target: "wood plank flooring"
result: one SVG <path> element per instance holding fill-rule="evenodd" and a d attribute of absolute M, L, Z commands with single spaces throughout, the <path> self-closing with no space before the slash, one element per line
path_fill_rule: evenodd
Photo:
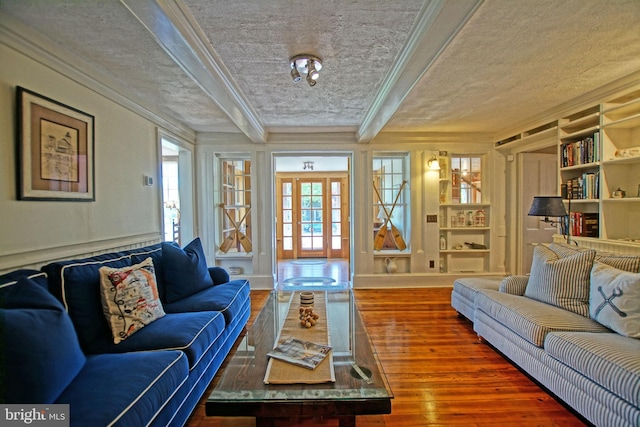
<path fill-rule="evenodd" d="M 356 300 L 393 392 L 392 413 L 388 415 L 356 417 L 358 427 L 473 426 L 515 426 L 522 427 L 545 426 L 586 426 L 584 422 L 567 409 L 489 346 L 478 341 L 470 321 L 458 316 L 450 304 L 451 288 L 428 288 L 424 289 L 374 290 L 355 290 Z M 188 422 L 187 427 L 247 427 L 256 425 L 253 418 L 236 418 L 206 417 L 204 407 L 207 391 Z M 252 311 L 250 325 L 266 299 L 269 291 L 252 291 Z M 337 426 L 336 420 L 311 420 L 293 423 L 289 422 L 281 425 L 304 426 Z"/>

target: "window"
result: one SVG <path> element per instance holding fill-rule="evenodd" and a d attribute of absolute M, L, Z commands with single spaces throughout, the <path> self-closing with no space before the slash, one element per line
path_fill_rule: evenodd
<path fill-rule="evenodd" d="M 178 163 L 177 156 L 163 156 L 162 168 L 164 211 L 164 240 L 181 244 L 180 233 L 180 202 L 178 182 Z"/>
<path fill-rule="evenodd" d="M 251 220 L 250 216 L 251 206 L 251 182 L 250 171 L 251 161 L 244 159 L 220 159 L 221 183 L 222 187 L 221 191 L 222 201 L 220 207 L 222 211 L 220 225 L 221 229 L 219 247 L 220 251 L 224 253 L 247 253 L 252 251 Z"/>
<path fill-rule="evenodd" d="M 481 191 L 482 161 L 482 157 L 467 157 L 452 155 L 451 160 L 452 196 L 452 203 L 457 204 L 461 204 L 482 203 Z"/>
<path fill-rule="evenodd" d="M 409 201 L 407 194 L 408 159 L 407 154 L 382 154 L 373 156 L 373 206 L 372 210 L 374 229 L 374 250 L 404 250 L 406 246 L 406 237 L 408 233 L 408 223 Z"/>

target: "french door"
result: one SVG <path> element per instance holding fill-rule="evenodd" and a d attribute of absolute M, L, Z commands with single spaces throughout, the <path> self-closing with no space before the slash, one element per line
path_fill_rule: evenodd
<path fill-rule="evenodd" d="M 290 259 L 310 257 L 317 258 L 348 258 L 348 215 L 346 191 L 346 178 L 336 177 L 323 177 L 291 178 L 283 177 L 277 179 L 278 190 L 277 195 L 278 220 L 277 225 L 277 250 L 279 259 Z"/>

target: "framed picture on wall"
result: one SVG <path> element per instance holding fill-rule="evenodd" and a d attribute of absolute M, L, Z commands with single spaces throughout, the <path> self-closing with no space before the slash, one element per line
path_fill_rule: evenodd
<path fill-rule="evenodd" d="M 21 87 L 17 87 L 18 123 L 18 200 L 95 201 L 94 170 L 94 116 L 58 102 Z"/>

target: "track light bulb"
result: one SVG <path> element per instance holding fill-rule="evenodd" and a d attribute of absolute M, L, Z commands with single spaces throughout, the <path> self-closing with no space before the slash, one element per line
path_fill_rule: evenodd
<path fill-rule="evenodd" d="M 311 74 L 307 74 L 306 79 L 307 83 L 312 87 L 316 85 L 317 83 L 317 81 L 312 78 Z"/>
<path fill-rule="evenodd" d="M 311 60 L 310 59 L 308 66 L 308 75 L 311 79 L 316 80 L 318 79 L 319 75 L 318 71 L 317 71 L 313 61 Z"/>
<path fill-rule="evenodd" d="M 295 66 L 295 64 L 291 70 L 291 76 L 293 81 L 297 83 L 298 82 L 302 79 L 301 78 L 300 74 Z"/>

